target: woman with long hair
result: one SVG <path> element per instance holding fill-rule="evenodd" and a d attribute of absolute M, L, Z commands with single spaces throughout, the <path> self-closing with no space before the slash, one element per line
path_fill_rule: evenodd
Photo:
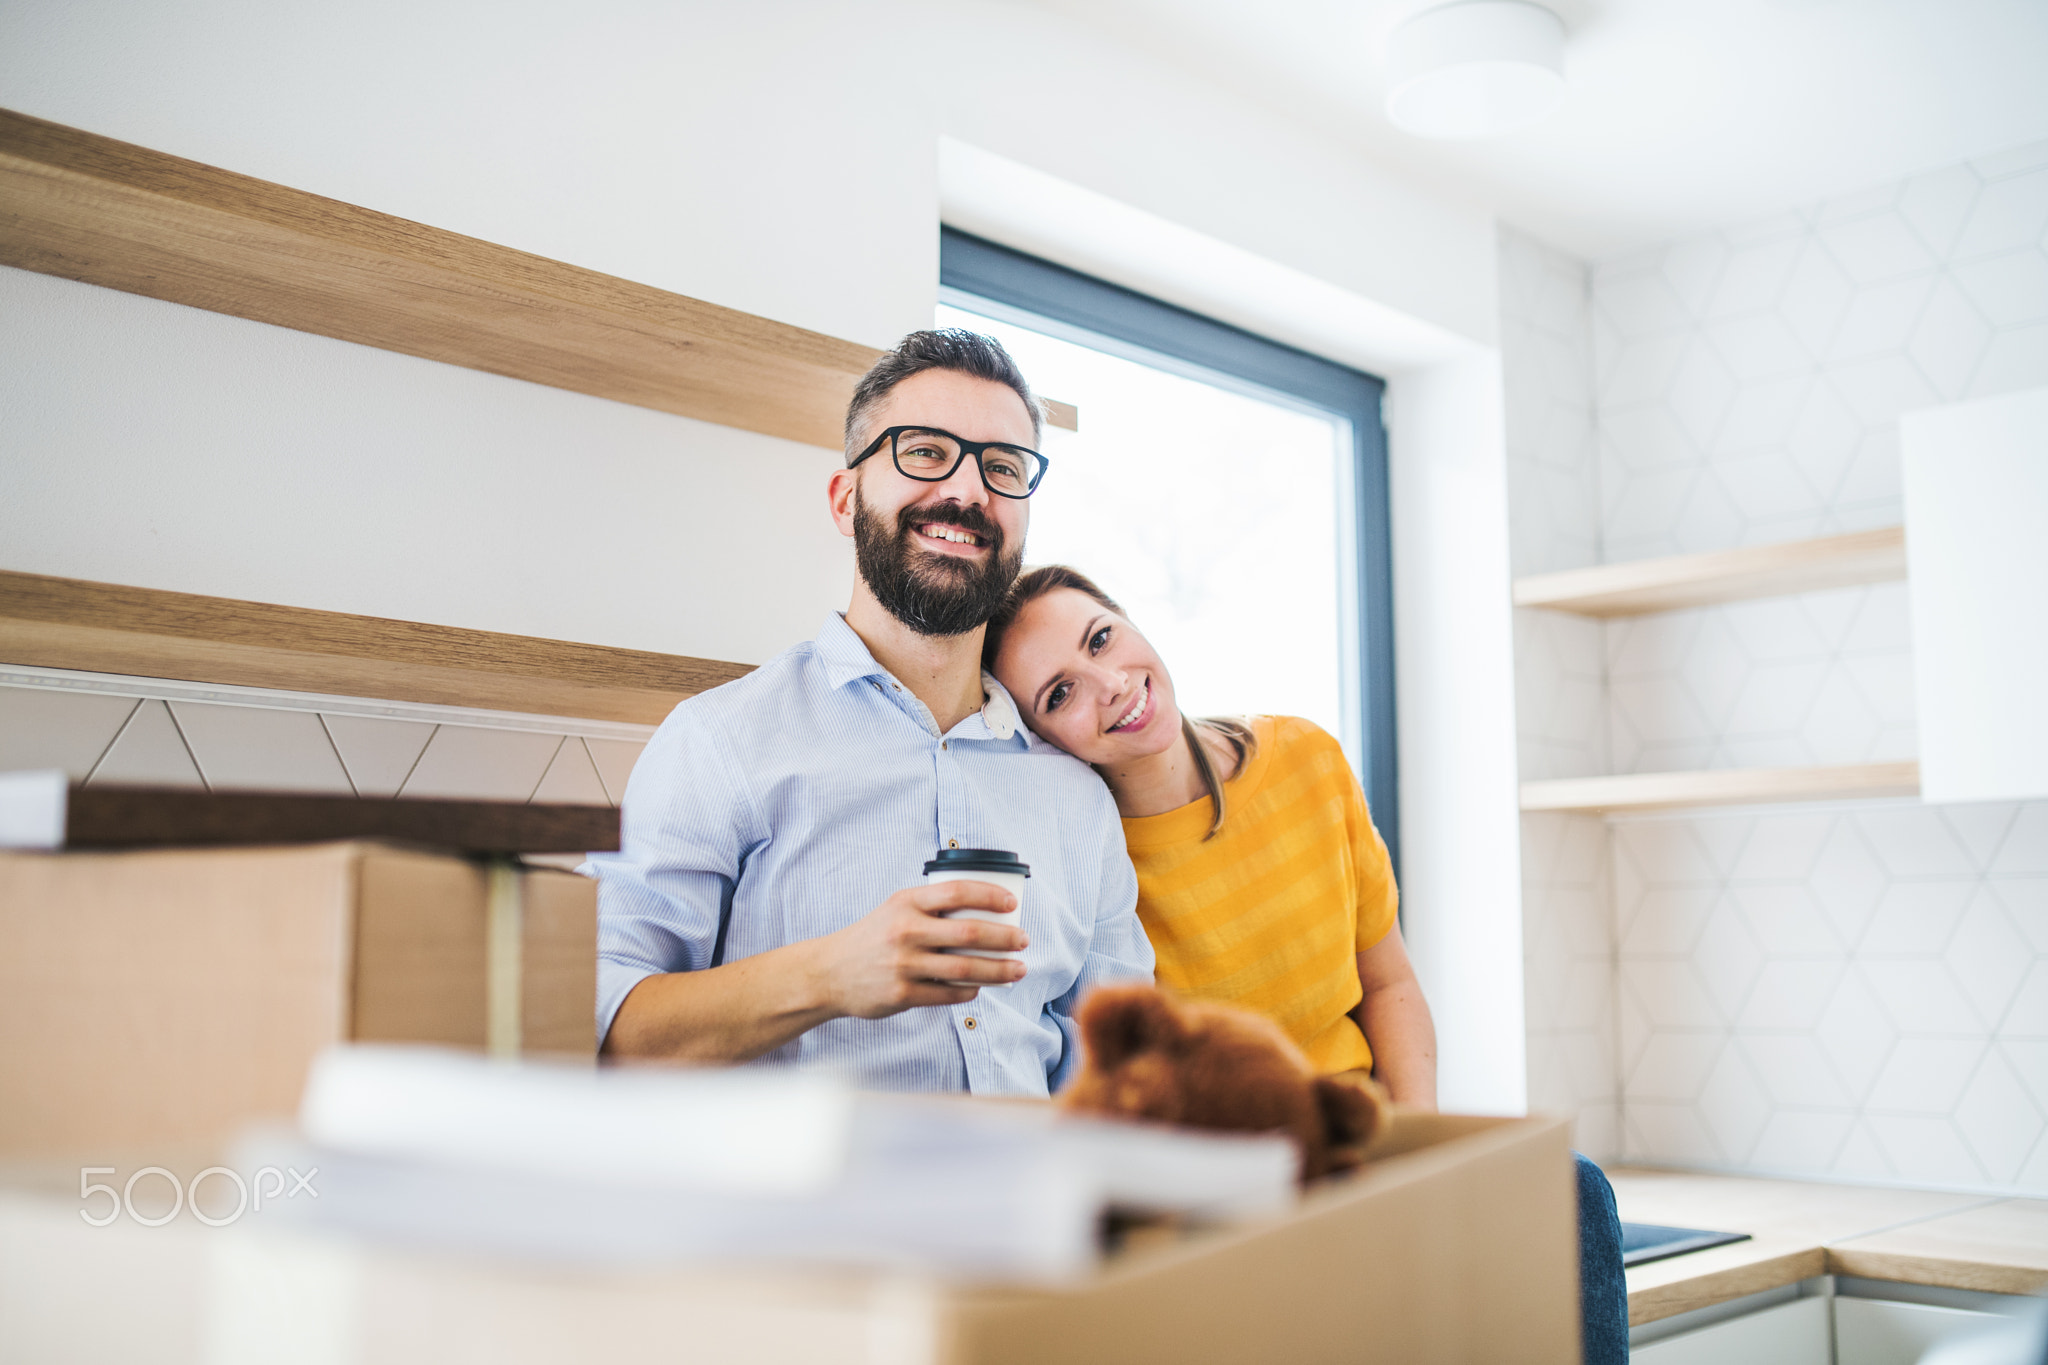
<path fill-rule="evenodd" d="M 1435 1108 L 1435 1040 L 1430 1014 L 1401 938 L 1392 865 L 1338 741 L 1310 722 L 1290 717 L 1192 720 L 1179 711 L 1169 670 L 1112 598 L 1079 571 L 1054 564 L 1021 575 L 988 627 L 983 657 L 1036 734 L 1095 767 L 1115 797 L 1140 885 L 1138 913 L 1155 949 L 1159 984 L 1179 993 L 1246 1006 L 1278 1021 L 1321 1072 L 1370 1071 L 1400 1105 Z"/>
<path fill-rule="evenodd" d="M 1165 663 L 1112 599 L 1082 573 L 1056 564 L 1021 574 L 987 628 L 983 665 L 1004 685 L 1034 733 L 1095 767 L 1116 799 L 1139 884 L 1138 913 L 1156 952 L 1156 981 L 1177 993 L 1249 1007 L 1278 1021 L 1322 1073 L 1368 1070 L 1402 1106 L 1434 1109 L 1436 1054 L 1433 1022 L 1400 934 L 1396 885 L 1387 853 L 1338 741 L 1300 718 L 1193 719 L 1181 714 Z M 1611 1188 L 1596 1165 L 1577 1158 L 1585 1359 L 1600 1365 L 1627 1360 L 1627 1314 L 1618 1222 Z"/>

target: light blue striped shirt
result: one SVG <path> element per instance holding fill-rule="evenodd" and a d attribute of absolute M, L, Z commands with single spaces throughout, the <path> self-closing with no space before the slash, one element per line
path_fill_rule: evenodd
<path fill-rule="evenodd" d="M 839 1066 L 875 1088 L 1045 1096 L 1063 1083 L 1079 1056 L 1072 1014 L 1085 990 L 1105 980 L 1150 980 L 1155 958 L 1135 912 L 1137 885 L 1112 797 L 1085 764 L 1031 735 L 1002 686 L 984 674 L 985 706 L 942 736 L 929 709 L 884 669 L 837 612 L 813 641 L 795 646 L 747 676 L 684 701 L 667 718 L 637 763 L 623 802 L 622 851 L 591 860 L 599 878 L 598 1025 L 602 1037 L 626 994 L 647 975 L 710 967 L 727 904 L 723 963 L 841 930 L 897 891 L 923 882 L 923 862 L 948 845 L 1012 849 L 1031 869 L 1022 908 L 1027 976 L 960 1005 L 919 1007 L 882 1020 L 833 1019 L 759 1060 Z"/>

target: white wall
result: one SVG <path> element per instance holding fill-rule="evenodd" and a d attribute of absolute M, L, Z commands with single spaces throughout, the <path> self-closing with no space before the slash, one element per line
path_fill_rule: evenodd
<path fill-rule="evenodd" d="M 941 146 L 1031 173 L 1137 232 L 1116 252 L 1075 262 L 1346 361 L 1388 370 L 1395 471 L 1408 918 L 1445 1030 L 1445 1098 L 1460 1107 L 1516 1111 L 1523 1099 L 1514 815 L 1492 222 L 1409 189 L 1333 139 L 1043 11 L 1000 3 L 435 4 L 361 3 L 322 9 L 204 1 L 0 8 L 1 106 L 877 346 L 929 322 L 936 293 Z M 750 661 L 810 634 L 847 588 L 847 558 L 821 507 L 828 452 L 16 272 L 0 272 L 1 567 Z M 1017 239 L 1019 216 L 998 206 L 968 226 Z M 1156 228 L 1171 239 L 1182 268 L 1162 272 Z"/>
<path fill-rule="evenodd" d="M 1325 139 L 1046 14 L 1001 4 L 376 4 L 308 8 L 214 1 L 0 9 L 0 105 L 873 345 L 928 323 L 936 291 L 937 144 L 947 132 L 1170 216 L 1289 269 L 1331 278 L 1433 324 L 1485 339 L 1493 327 L 1491 224 L 1418 196 Z M 846 557 L 807 483 L 829 466 L 799 447 L 432 365 L 23 279 L 6 283 L 0 346 L 33 357 L 56 332 L 59 352 L 0 372 L 0 459 L 28 491 L 0 505 L 0 563 L 7 567 L 756 661 L 799 637 L 846 594 Z M 747 565 L 747 595 L 709 591 Z"/>
<path fill-rule="evenodd" d="M 811 632 L 849 584 L 850 557 L 825 518 L 824 482 L 839 460 L 826 450 L 25 271 L 0 268 L 0 406 L 9 412 L 0 443 L 7 495 L 0 497 L 0 566 L 19 570 L 756 663 Z M 708 577 L 744 551 L 744 570 Z"/>
<path fill-rule="evenodd" d="M 1516 822 L 1512 633 L 1508 595 L 1507 494 L 1499 357 L 1490 352 L 1422 370 L 1390 388 L 1386 398 L 1390 453 L 1389 497 L 1393 535 L 1400 782 L 1406 935 L 1438 1025 L 1440 1102 L 1453 1112 L 1520 1113 L 1527 1107 L 1518 832 Z"/>
<path fill-rule="evenodd" d="M 1601 530 L 1592 408 L 1589 270 L 1583 263 L 1510 230 L 1501 235 L 1502 344 L 1511 558 L 1515 574 L 1543 573 L 1599 563 Z M 1598 1160 L 1619 1154 L 1621 1143 L 1614 1018 L 1615 967 L 1605 823 L 1598 816 L 1540 813 L 1520 816 L 1522 938 L 1530 1107 L 1576 1116 L 1575 1145 Z M 1519 608 L 1514 614 L 1517 757 L 1522 780 L 1586 776 L 1608 771 L 1602 626 L 1598 622 L 1558 613 Z"/>
<path fill-rule="evenodd" d="M 1664 820 L 1624 826 L 1616 851 L 1628 1151 L 1646 1157 L 2048 1192 L 2048 867 L 2048 803 L 1921 806 Z M 1603 460 L 1607 553 L 1669 552 L 1900 521 L 1899 412 L 2048 383 L 2048 144 L 1975 165 L 1960 165 L 1595 271 L 1602 438 Z M 1655 739 L 1707 766 L 1874 760 L 1915 751 L 1910 627 L 1901 583 L 1673 615 L 1609 630 L 1615 759 Z"/>
<path fill-rule="evenodd" d="M 1576 834 L 1531 850 L 1530 869 L 1556 889 L 1612 887 L 1616 1073 L 1622 1096 L 1622 1152 L 1632 1159 L 1794 1174 L 2048 1193 L 2048 803 L 1884 803 L 1643 817 L 1613 824 L 1606 868 L 1590 870 Z M 2048 382 L 2048 144 L 1597 265 L 1589 278 L 1598 479 L 1517 478 L 1517 545 L 1548 546 L 1525 569 L 1566 567 L 1583 548 L 1584 497 L 1597 488 L 1599 555 L 1609 561 L 1814 535 L 1899 522 L 1899 412 Z M 1604 627 L 1603 706 L 1589 725 L 1586 624 L 1553 622 L 1522 632 L 1522 658 L 1525 776 L 1562 776 L 1597 755 L 1615 771 L 1869 761 L 1915 753 L 1912 637 L 1902 583 L 1620 620 Z M 1584 933 L 1577 900 L 1531 898 L 1531 942 Z M 1518 368 L 1540 371 L 1546 352 L 1512 327 L 1503 337 L 1512 423 Z M 1550 1082 L 1593 1104 L 1597 1080 L 1556 1074 Z M 1530 272 L 1514 270 L 1502 293 L 1516 299 Z M 1531 998 L 1547 968 L 1532 951 Z"/>
<path fill-rule="evenodd" d="M 887 36 L 896 7 L 821 4 L 445 3 L 363 0 L 336 6 L 276 6 L 253 0 L 120 0 L 100 5 L 12 5 L 0 10 L 0 106 L 458 232 L 877 346 L 922 323 L 936 267 L 929 130 L 945 101 L 890 76 Z"/>
<path fill-rule="evenodd" d="M 956 138 L 1477 342 L 1493 342 L 1497 329 L 1492 224 L 1489 216 L 1423 195 L 1368 162 L 1338 138 L 1156 63 L 1030 6 L 948 5 L 945 29 L 930 34 L 932 59 L 969 72 L 988 97 L 947 101 L 943 131 Z"/>

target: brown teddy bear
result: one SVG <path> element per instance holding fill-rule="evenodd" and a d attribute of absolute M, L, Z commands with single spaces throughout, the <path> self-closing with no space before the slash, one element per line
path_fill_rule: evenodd
<path fill-rule="evenodd" d="M 1085 1046 L 1081 1071 L 1059 1099 L 1068 1110 L 1236 1132 L 1287 1132 L 1299 1145 L 1302 1183 L 1359 1165 L 1365 1144 L 1384 1122 L 1390 1104 L 1378 1084 L 1358 1074 L 1319 1078 L 1305 1055 L 1275 1022 L 1251 1011 L 1216 1002 L 1177 999 L 1149 985 L 1098 988 L 1085 999 L 1077 1017 Z"/>

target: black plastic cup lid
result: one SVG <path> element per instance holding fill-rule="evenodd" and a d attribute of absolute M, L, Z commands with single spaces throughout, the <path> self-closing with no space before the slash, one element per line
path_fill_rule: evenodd
<path fill-rule="evenodd" d="M 1006 850 L 950 848 L 938 851 L 934 858 L 925 864 L 923 870 L 926 875 L 941 871 L 980 871 L 1008 873 L 1030 877 L 1030 867 L 1018 860 L 1015 853 Z"/>

